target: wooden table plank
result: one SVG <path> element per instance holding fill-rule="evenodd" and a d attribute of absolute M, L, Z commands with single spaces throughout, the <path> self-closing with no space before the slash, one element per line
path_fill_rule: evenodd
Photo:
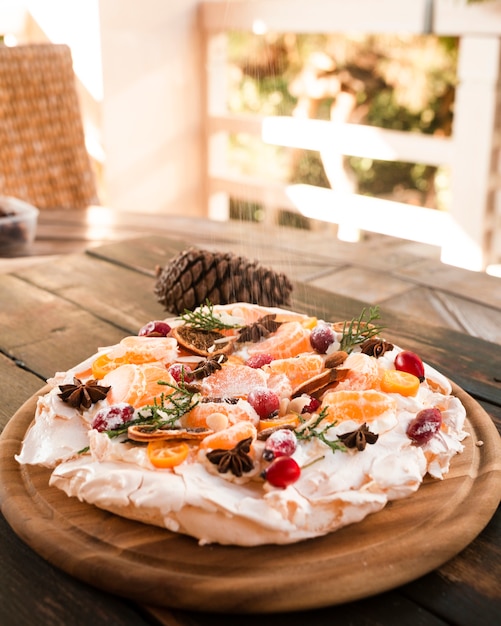
<path fill-rule="evenodd" d="M 115 626 L 145 626 L 149 623 L 133 605 L 84 584 L 52 566 L 40 557 L 15 535 L 1 514 L 0 516 L 0 538 L 2 549 L 1 555 L 0 582 L 1 595 L 0 610 L 0 623 L 4 626 L 32 626 L 36 624 L 43 626 L 87 626 L 91 624 L 111 624 Z"/>
<path fill-rule="evenodd" d="M 393 274 L 402 278 L 411 280 L 422 285 L 426 285 L 468 299 L 473 299 L 495 308 L 501 308 L 501 279 L 481 272 L 472 272 L 426 259 L 423 259 L 407 267 L 394 269 Z"/>
<path fill-rule="evenodd" d="M 431 612 L 424 610 L 418 604 L 396 592 L 390 592 L 353 603 L 349 603 L 335 607 L 304 612 L 282 613 L 267 615 L 231 615 L 219 613 L 211 614 L 201 614 L 194 612 L 161 609 L 154 607 L 146 607 L 149 613 L 166 626 L 257 626 L 307 626 L 314 624 L 321 626 L 330 626 L 334 624 L 373 626 L 440 626 L 444 626 L 449 623 L 441 619 Z M 331 582 L 335 586 L 335 579 Z"/>
<path fill-rule="evenodd" d="M 25 282 L 13 276 L 3 276 L 2 281 L 2 294 L 4 298 L 0 312 L 0 344 L 5 355 L 23 364 L 28 370 L 45 379 L 54 375 L 55 371 L 62 371 L 69 368 L 90 356 L 96 347 L 114 344 L 124 336 L 124 329 L 105 322 L 64 299 Z"/>
<path fill-rule="evenodd" d="M 357 267 L 345 267 L 334 272 L 326 273 L 321 277 L 313 280 L 312 283 L 317 287 L 343 295 L 350 297 L 354 296 L 359 299 L 369 303 L 376 304 L 387 300 L 392 297 L 398 298 L 401 294 L 404 294 L 413 288 L 409 283 L 383 273 L 379 271 Z"/>
<path fill-rule="evenodd" d="M 14 413 L 14 407 L 18 407 L 28 398 L 35 394 L 45 383 L 44 379 L 24 369 L 14 360 L 0 354 L 0 433 Z"/>

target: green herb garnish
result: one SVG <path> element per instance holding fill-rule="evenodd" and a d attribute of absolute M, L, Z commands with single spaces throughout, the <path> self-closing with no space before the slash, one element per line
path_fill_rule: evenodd
<path fill-rule="evenodd" d="M 182 377 L 178 385 L 174 385 L 164 381 L 159 380 L 156 384 L 170 386 L 174 391 L 169 394 L 162 393 L 158 399 L 154 398 L 153 404 L 143 406 L 137 413 L 138 417 L 134 419 L 124 423 L 119 428 L 103 431 L 111 438 L 115 438 L 128 432 L 128 428 L 132 426 L 143 425 L 151 425 L 158 428 L 163 427 L 173 427 L 180 418 L 187 413 L 199 403 L 195 398 L 196 393 L 187 388 Z"/>
<path fill-rule="evenodd" d="M 333 440 L 329 440 L 326 436 L 327 431 L 335 425 L 331 423 L 327 423 L 323 428 L 318 428 L 327 415 L 327 407 L 324 407 L 321 411 L 316 419 L 312 422 L 307 424 L 307 421 L 300 414 L 298 416 L 302 424 L 294 431 L 298 440 L 309 441 L 314 438 L 318 439 L 328 446 L 333 452 L 338 451 L 346 451 L 346 447 L 339 439 Z"/>
<path fill-rule="evenodd" d="M 240 328 L 241 324 L 230 324 L 223 321 L 220 315 L 213 312 L 214 306 L 206 299 L 206 304 L 197 310 L 193 311 L 186 309 L 184 313 L 179 318 L 194 329 L 209 331 L 219 330 Z"/>
<path fill-rule="evenodd" d="M 356 345 L 362 344 L 366 340 L 378 335 L 385 327 L 374 323 L 380 319 L 379 312 L 379 306 L 370 307 L 368 314 L 368 318 L 364 319 L 366 315 L 365 307 L 358 318 L 354 318 L 349 322 L 345 322 L 343 327 L 342 336 L 340 343 L 340 350 L 350 353 Z"/>

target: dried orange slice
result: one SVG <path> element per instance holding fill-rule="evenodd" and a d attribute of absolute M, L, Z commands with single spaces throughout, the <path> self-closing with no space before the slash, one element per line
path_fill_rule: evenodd
<path fill-rule="evenodd" d="M 172 329 L 172 335 L 181 347 L 195 354 L 208 357 L 231 352 L 233 348 L 233 344 L 232 340 L 227 340 L 227 336 L 221 332 L 195 329 L 188 325 L 182 325 Z"/>
<path fill-rule="evenodd" d="M 397 405 L 395 399 L 380 391 L 376 390 L 340 390 L 326 393 L 323 399 L 321 407 L 317 412 L 324 411 L 328 421 L 333 422 L 339 422 L 347 420 L 354 420 L 361 423 L 370 422 L 380 417 L 387 412 L 392 412 L 396 411 Z"/>
<path fill-rule="evenodd" d="M 147 455 L 151 463 L 158 468 L 172 468 L 182 463 L 188 456 L 190 448 L 186 442 L 173 440 L 168 441 L 162 440 L 155 441 L 150 441 L 147 446 Z"/>
<path fill-rule="evenodd" d="M 388 393 L 397 393 L 404 396 L 415 396 L 419 389 L 420 383 L 419 378 L 412 374 L 407 372 L 396 370 L 385 370 L 380 384 L 382 390 Z"/>
<path fill-rule="evenodd" d="M 306 328 L 298 321 L 293 321 L 289 322 L 285 322 L 272 334 L 264 340 L 250 346 L 248 350 L 250 355 L 259 354 L 271 354 L 276 359 L 282 359 L 296 356 L 302 353 L 308 352 L 312 349 L 309 340 L 310 334 L 310 330 Z"/>

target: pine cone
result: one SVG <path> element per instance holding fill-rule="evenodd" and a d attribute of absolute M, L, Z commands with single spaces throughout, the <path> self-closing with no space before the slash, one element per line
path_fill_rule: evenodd
<path fill-rule="evenodd" d="M 264 306 L 281 306 L 290 304 L 289 300 L 292 289 L 292 284 L 286 275 L 277 273 L 271 269 L 261 266 L 256 262 L 230 253 L 212 252 L 195 248 L 191 248 L 182 252 L 163 268 L 158 268 L 154 291 L 158 301 L 170 312 L 179 314 L 202 305 L 208 300 L 212 305 L 239 302 L 247 302 Z"/>

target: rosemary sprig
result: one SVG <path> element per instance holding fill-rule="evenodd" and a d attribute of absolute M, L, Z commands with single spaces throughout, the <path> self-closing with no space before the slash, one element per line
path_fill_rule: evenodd
<path fill-rule="evenodd" d="M 185 384 L 183 375 L 178 385 L 174 385 L 163 381 L 158 381 L 158 384 L 167 386 L 175 390 L 169 394 L 161 393 L 159 402 L 156 397 L 153 404 L 142 407 L 138 412 L 140 416 L 146 416 L 150 415 L 151 423 L 159 423 L 172 426 L 182 417 L 198 404 L 198 400 L 193 399 L 197 393 L 188 389 Z"/>
<path fill-rule="evenodd" d="M 374 323 L 380 319 L 378 306 L 369 307 L 368 318 L 364 319 L 366 315 L 365 307 L 358 318 L 354 318 L 349 322 L 345 322 L 343 327 L 342 336 L 340 343 L 340 350 L 350 353 L 356 345 L 360 344 L 372 337 L 377 336 L 385 327 Z"/>
<path fill-rule="evenodd" d="M 338 451 L 346 451 L 346 447 L 339 439 L 331 440 L 326 437 L 327 431 L 335 425 L 331 423 L 327 423 L 323 428 L 319 428 L 320 424 L 325 418 L 327 414 L 327 407 L 324 407 L 314 421 L 310 423 L 300 415 L 298 416 L 300 420 L 301 424 L 295 431 L 296 436 L 298 440 L 309 441 L 314 438 L 318 439 L 328 446 L 333 452 Z"/>
<path fill-rule="evenodd" d="M 220 315 L 214 313 L 214 307 L 209 300 L 206 300 L 206 304 L 195 311 L 185 310 L 184 314 L 180 315 L 178 319 L 180 319 L 195 329 L 209 331 L 240 328 L 241 324 L 231 324 L 224 322 Z"/>
<path fill-rule="evenodd" d="M 194 399 L 195 393 L 186 388 L 183 377 L 178 385 L 174 385 L 164 381 L 157 381 L 157 384 L 164 385 L 171 387 L 174 391 L 169 394 L 162 393 L 158 399 L 154 397 L 153 404 L 142 406 L 137 413 L 138 417 L 134 419 L 124 423 L 117 428 L 104 431 L 111 439 L 127 433 L 129 427 L 139 425 L 152 425 L 157 427 L 174 426 L 179 419 L 198 404 L 198 400 Z"/>

